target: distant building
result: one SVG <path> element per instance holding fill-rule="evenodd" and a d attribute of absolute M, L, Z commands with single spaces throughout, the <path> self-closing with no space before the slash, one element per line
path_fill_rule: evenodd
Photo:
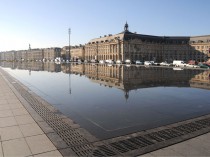
<path fill-rule="evenodd" d="M 79 45 L 81 46 L 72 46 L 70 50 L 71 54 L 71 59 L 74 60 L 80 59 L 84 60 L 84 58 L 85 50 L 84 45 Z"/>
<path fill-rule="evenodd" d="M 72 46 L 70 48 L 70 54 L 69 53 L 69 46 L 66 46 L 62 48 L 61 55 L 63 59 L 69 58 L 73 59 L 71 60 L 82 59 L 84 60 L 85 56 L 85 49 L 84 45 L 79 44 L 81 45 L 77 46 L 78 45 Z M 70 55 L 70 57 L 68 56 Z"/>
<path fill-rule="evenodd" d="M 56 59 L 54 58 L 61 57 L 61 48 L 55 47 L 57 48 L 47 48 L 43 49 L 44 56 L 43 59 L 47 60 L 51 60 L 49 61 L 54 60 Z"/>
<path fill-rule="evenodd" d="M 69 46 L 64 46 L 61 50 L 61 57 L 66 60 L 66 58 L 69 58 Z"/>
<path fill-rule="evenodd" d="M 35 49 L 22 50 L 16 51 L 11 51 L 1 52 L 0 54 L 0 58 L 1 60 L 16 61 L 42 61 L 43 59 L 48 60 L 53 60 L 57 57 L 61 57 L 61 48 L 59 48 L 55 47 L 55 48 Z"/>
<path fill-rule="evenodd" d="M 41 62 L 44 57 L 44 53 L 43 49 L 29 49 L 26 54 L 26 59 L 29 61 L 37 61 L 41 60 Z"/>
<path fill-rule="evenodd" d="M 171 62 L 174 60 L 184 60 L 186 61 L 191 59 L 196 60 L 203 61 L 209 56 L 209 52 L 205 51 L 205 53 L 194 47 L 191 43 L 194 39 L 197 39 L 197 37 L 192 37 L 182 36 L 184 37 L 176 36 L 158 36 L 144 35 L 130 32 L 128 29 L 128 24 L 126 23 L 124 27 L 124 31 L 118 34 L 112 35 L 113 34 L 105 35 L 102 37 L 90 40 L 85 46 L 85 59 L 89 60 L 93 59 L 102 60 L 120 60 L 125 61 L 126 59 L 133 60 L 146 60 L 163 61 L 167 61 Z M 203 44 L 209 45 L 210 36 L 205 36 L 205 40 Z"/>
<path fill-rule="evenodd" d="M 190 44 L 193 48 L 195 51 L 194 53 L 196 60 L 200 60 L 198 59 L 202 57 L 206 57 L 210 58 L 210 35 L 205 35 L 207 36 L 195 36 L 190 38 Z M 201 55 L 200 57 L 198 56 Z"/>
<path fill-rule="evenodd" d="M 0 55 L 1 55 L 0 59 L 1 57 L 1 60 L 6 60 L 11 61 L 15 60 L 16 56 L 16 51 L 12 50 L 12 51 L 1 52 Z"/>

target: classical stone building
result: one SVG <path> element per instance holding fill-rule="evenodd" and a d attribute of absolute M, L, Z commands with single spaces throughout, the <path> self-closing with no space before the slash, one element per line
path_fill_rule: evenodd
<path fill-rule="evenodd" d="M 106 36 L 90 40 L 85 46 L 85 59 L 89 60 L 93 59 L 102 60 L 109 60 L 107 59 L 116 60 L 120 60 L 125 61 L 126 59 L 135 60 L 152 60 L 160 62 L 161 61 L 167 61 L 171 62 L 174 60 L 184 60 L 186 61 L 191 59 L 194 60 L 204 61 L 208 56 L 210 52 L 205 51 L 205 53 L 194 47 L 192 41 L 198 37 L 194 37 L 166 36 L 158 36 L 144 35 L 130 32 L 128 29 L 128 24 L 126 23 L 124 27 L 124 31 L 118 34 L 114 35 L 110 34 Z M 203 44 L 208 43 L 209 45 L 210 36 L 205 36 L 205 42 L 203 39 Z"/>
<path fill-rule="evenodd" d="M 37 49 L 31 49 L 25 50 L 11 51 L 1 52 L 0 54 L 0 58 L 1 60 L 14 61 L 42 61 L 44 59 L 49 60 L 53 60 L 57 57 L 61 57 L 61 48 L 59 48 L 55 47 L 57 48 L 53 48 Z"/>
<path fill-rule="evenodd" d="M 20 51 L 16 51 L 17 56 L 16 54 L 16 60 L 19 61 L 26 61 L 27 59 L 28 54 L 27 56 L 28 50 L 18 50 Z"/>
<path fill-rule="evenodd" d="M 10 51 L 2 52 L 0 54 L 0 59 L 3 60 L 11 61 L 15 60 L 16 55 L 16 51 L 12 51 L 14 50 Z"/>
<path fill-rule="evenodd" d="M 66 60 L 67 57 L 69 57 L 69 46 L 65 46 L 61 48 L 61 57 Z"/>
<path fill-rule="evenodd" d="M 84 45 L 79 44 L 81 45 L 77 46 L 78 45 L 73 46 L 70 46 L 70 53 L 70 55 L 69 53 L 69 46 L 66 46 L 62 48 L 61 55 L 64 59 L 68 59 L 69 57 L 69 54 L 70 56 L 70 58 L 73 60 L 80 59 L 84 60 L 85 56 L 84 58 L 85 50 Z"/>
<path fill-rule="evenodd" d="M 26 54 L 26 59 L 29 61 L 37 61 L 41 60 L 42 61 L 44 57 L 44 53 L 43 49 L 29 49 Z"/>
<path fill-rule="evenodd" d="M 205 35 L 207 36 L 195 36 L 190 38 L 190 44 L 193 48 L 194 50 L 194 54 L 196 58 L 196 60 L 200 60 L 198 59 L 202 57 L 202 56 L 205 57 L 210 58 L 210 35 Z M 200 54 L 201 56 L 199 56 Z"/>
<path fill-rule="evenodd" d="M 70 52 L 71 52 L 71 56 L 72 60 L 75 60 L 80 59 L 84 60 L 84 58 L 85 50 L 84 45 L 81 45 L 77 46 L 72 46 Z"/>
<path fill-rule="evenodd" d="M 43 59 L 51 61 L 51 60 L 55 60 L 55 58 L 60 57 L 61 57 L 61 48 L 56 47 L 54 48 L 47 48 L 43 49 L 43 55 L 44 53 Z"/>

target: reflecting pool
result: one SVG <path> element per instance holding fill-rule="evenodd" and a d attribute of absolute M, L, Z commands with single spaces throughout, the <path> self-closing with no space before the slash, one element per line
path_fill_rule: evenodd
<path fill-rule="evenodd" d="M 204 115 L 210 113 L 210 84 L 209 77 L 210 71 L 198 69 L 183 69 L 168 67 L 153 67 L 112 65 L 90 64 L 61 64 L 34 62 L 26 63 L 14 63 L 2 62 L 1 67 L 7 72 L 27 86 L 32 90 L 54 106 L 81 126 L 100 139 L 104 139 L 126 134 L 148 129 L 153 128 Z"/>

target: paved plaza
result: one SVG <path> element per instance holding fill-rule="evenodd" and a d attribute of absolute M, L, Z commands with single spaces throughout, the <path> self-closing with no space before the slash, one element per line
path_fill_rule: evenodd
<path fill-rule="evenodd" d="M 22 156 L 39 157 L 43 156 L 46 157 L 52 157 L 50 156 L 60 157 L 62 156 L 56 147 L 46 135 L 26 109 L 14 92 L 15 89 L 11 88 L 11 84 L 5 79 L 4 75 L 0 71 L 0 142 L 0 157 Z M 151 157 L 160 156 L 210 156 L 210 133 L 205 134 L 189 140 L 164 148 L 142 155 L 143 156 Z"/>
<path fill-rule="evenodd" d="M 47 157 L 53 156 L 60 157 L 62 156 L 55 146 L 53 144 L 37 124 L 29 113 L 24 107 L 9 86 L 7 81 L 3 77 L 0 72 L 0 141 L 1 139 L 0 148 L 0 156 L 4 157 L 19 156 L 17 157 L 30 156 L 38 157 L 42 156 Z"/>

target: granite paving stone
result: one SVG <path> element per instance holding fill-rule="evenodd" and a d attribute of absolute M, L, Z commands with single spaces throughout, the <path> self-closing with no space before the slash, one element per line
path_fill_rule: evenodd
<path fill-rule="evenodd" d="M 10 109 L 9 105 L 5 104 L 7 105 L 0 105 L 0 111 L 9 110 Z"/>
<path fill-rule="evenodd" d="M 3 100 L 5 99 L 1 100 L 0 101 L 0 105 L 3 105 L 7 104 L 7 100 Z"/>
<path fill-rule="evenodd" d="M 18 157 L 16 156 L 22 157 L 32 155 L 32 154 L 24 138 L 18 138 L 20 139 L 16 139 L 7 141 L 3 141 L 2 144 L 4 155 L 4 157 Z"/>
<path fill-rule="evenodd" d="M 150 153 L 151 155 L 156 156 L 182 156 L 182 155 L 176 152 L 172 149 L 166 149 L 162 148 L 164 149 L 160 149 L 156 151 Z"/>
<path fill-rule="evenodd" d="M 0 128 L 0 132 L 1 138 L 2 141 L 14 139 L 23 137 L 23 133 L 22 135 L 20 128 L 17 126 L 10 126 L 12 127 L 8 127 Z"/>
<path fill-rule="evenodd" d="M 0 157 L 3 157 L 2 144 L 0 141 Z"/>
<path fill-rule="evenodd" d="M 40 154 L 34 155 L 34 157 L 62 157 L 61 153 L 60 152 L 56 150 L 57 151 L 53 151 Z"/>
<path fill-rule="evenodd" d="M 16 109 L 23 108 L 22 104 L 18 103 L 14 104 L 9 104 L 10 109 Z"/>
<path fill-rule="evenodd" d="M 171 146 L 171 149 L 175 151 L 177 154 L 181 154 L 183 156 L 205 156 L 207 155 L 205 151 L 204 153 L 204 151 L 200 149 L 196 149 L 188 145 L 184 142 L 185 143 L 174 144 L 176 145 Z"/>
<path fill-rule="evenodd" d="M 6 100 L 6 99 L 3 94 L 0 94 L 0 102 L 2 100 Z M 1 88 L 1 87 L 0 86 L 0 88 Z"/>
<path fill-rule="evenodd" d="M 206 133 L 208 134 L 205 134 L 201 136 L 196 137 L 196 139 L 198 139 L 204 142 L 204 141 L 208 141 L 209 143 L 210 139 L 210 133 Z"/>
<path fill-rule="evenodd" d="M 43 135 L 32 136 L 30 137 L 26 137 L 26 140 L 33 154 L 37 154 L 50 151 L 55 150 L 56 150 L 56 148 L 49 140 L 47 136 L 43 134 Z"/>
<path fill-rule="evenodd" d="M 31 124 L 20 125 L 20 129 L 22 132 L 24 136 L 24 137 L 29 136 L 37 135 L 42 134 L 44 133 L 39 126 L 35 123 L 31 123 Z"/>
<path fill-rule="evenodd" d="M 13 109 L 12 111 L 15 117 L 16 116 L 22 115 L 29 114 L 25 108 L 19 108 L 17 109 Z"/>
<path fill-rule="evenodd" d="M 185 143 L 194 149 L 198 150 L 202 152 L 205 152 L 206 155 L 210 156 L 210 141 L 208 140 L 201 140 L 197 138 L 193 138 L 195 139 L 192 139 L 188 141 L 185 142 Z M 200 146 L 201 146 L 202 144 L 202 147 L 197 147 Z"/>
<path fill-rule="evenodd" d="M 2 110 L 4 111 L 0 110 L 0 118 L 6 117 L 10 117 L 14 115 L 13 114 L 11 110 Z"/>
<path fill-rule="evenodd" d="M 13 99 L 12 100 L 11 98 L 7 100 L 9 104 L 21 104 L 19 100 L 17 98 Z"/>
<path fill-rule="evenodd" d="M 146 155 L 161 156 L 188 156 L 186 157 L 195 156 L 210 156 L 210 142 L 205 141 L 201 141 L 201 140 L 197 138 L 204 138 L 206 137 L 205 133 L 204 135 L 188 140 L 165 148 L 154 151 L 147 154 L 142 155 L 145 156 Z"/>
<path fill-rule="evenodd" d="M 14 117 L 2 117 L 4 118 L 0 118 L 0 127 L 4 127 L 17 125 L 17 123 Z"/>
<path fill-rule="evenodd" d="M 17 121 L 17 122 L 19 125 L 24 124 L 35 123 L 35 122 L 31 116 L 29 115 L 21 115 L 19 116 L 15 116 L 15 118 Z"/>
<path fill-rule="evenodd" d="M 137 156 L 140 157 L 156 157 L 154 156 L 150 153 L 148 153 L 143 155 Z"/>

